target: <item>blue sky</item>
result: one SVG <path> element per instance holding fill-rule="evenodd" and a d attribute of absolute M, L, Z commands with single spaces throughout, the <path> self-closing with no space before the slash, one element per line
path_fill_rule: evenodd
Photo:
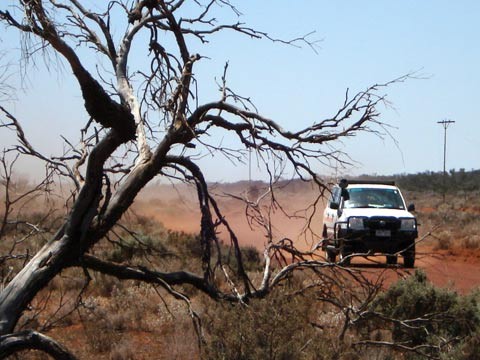
<path fill-rule="evenodd" d="M 480 126 L 477 94 L 480 83 L 480 23 L 480 2 L 476 1 L 296 1 L 244 1 L 241 7 L 251 23 L 284 37 L 301 35 L 315 29 L 314 38 L 322 39 L 317 55 L 308 49 L 297 49 L 262 43 L 251 45 L 249 52 L 241 52 L 237 59 L 231 58 L 231 81 L 235 80 L 244 92 L 250 93 L 261 109 L 273 118 L 284 119 L 283 123 L 292 124 L 331 115 L 341 102 L 346 88 L 353 92 L 361 91 L 370 84 L 384 82 L 413 71 L 426 78 L 395 85 L 385 91 L 396 109 L 383 109 L 381 119 L 395 127 L 392 132 L 399 145 L 387 137 L 383 140 L 368 134 L 344 141 L 345 150 L 360 163 L 345 172 L 389 174 L 430 170 L 437 171 L 443 168 L 443 128 L 436 122 L 447 118 L 457 122 L 448 129 L 447 168 L 480 168 Z M 236 78 L 233 69 L 240 69 L 244 63 L 248 72 L 241 71 Z M 238 43 L 230 43 L 224 53 L 239 47 Z"/>
<path fill-rule="evenodd" d="M 443 170 L 443 128 L 436 122 L 446 118 L 457 122 L 448 129 L 447 168 L 480 169 L 480 113 L 477 96 L 480 79 L 480 1 L 406 0 L 402 1 L 370 0 L 366 1 L 270 0 L 243 0 L 236 3 L 243 14 L 240 20 L 275 37 L 292 38 L 315 31 L 310 40 L 321 40 L 316 53 L 305 47 L 301 49 L 263 41 L 255 41 L 228 33 L 215 36 L 206 48 L 192 42 L 192 49 L 210 58 L 197 67 L 195 75 L 200 79 L 201 100 L 218 99 L 214 78 L 221 75 L 225 61 L 229 61 L 229 86 L 254 101 L 260 112 L 291 129 L 332 115 L 342 102 L 347 87 L 353 94 L 372 84 L 385 82 L 412 71 L 424 78 L 394 85 L 384 90 L 395 109 L 381 109 L 381 120 L 393 126 L 392 133 L 397 143 L 387 137 L 382 140 L 368 133 L 345 140 L 340 146 L 358 163 L 342 172 L 349 174 L 392 174 Z M 52 68 L 49 72 L 40 64 L 24 83 L 25 91 L 17 93 L 18 101 L 12 106 L 19 118 L 23 119 L 34 143 L 47 153 L 57 153 L 60 133 L 74 139 L 78 137 L 76 124 L 84 122 L 85 116 L 81 111 L 81 100 L 76 86 L 71 84 L 68 69 L 59 74 Z M 218 161 L 207 158 L 201 162 L 210 180 L 229 181 L 245 179 L 248 173 L 243 165 L 226 172 L 218 172 Z M 58 126 L 61 130 L 56 135 L 46 131 Z M 332 173 L 332 169 L 318 168 L 319 173 Z M 44 93 L 56 94 L 53 103 Z M 4 45 L 12 40 L 4 39 Z"/>

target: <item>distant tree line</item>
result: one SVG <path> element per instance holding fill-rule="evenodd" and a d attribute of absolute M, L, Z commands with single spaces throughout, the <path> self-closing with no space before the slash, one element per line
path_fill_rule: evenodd
<path fill-rule="evenodd" d="M 480 190 L 480 170 L 476 170 L 466 171 L 463 167 L 458 170 L 452 169 L 444 175 L 443 171 L 437 172 L 429 171 L 413 174 L 400 174 L 389 176 L 377 176 L 363 175 L 359 178 L 365 179 L 388 180 L 394 180 L 402 189 L 412 191 L 429 191 L 443 193 L 444 189 L 447 193 L 466 192 L 475 192 Z"/>

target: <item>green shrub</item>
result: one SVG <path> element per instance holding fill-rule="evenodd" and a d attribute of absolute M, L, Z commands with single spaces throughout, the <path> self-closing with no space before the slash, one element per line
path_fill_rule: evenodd
<path fill-rule="evenodd" d="M 169 231 L 166 238 L 166 242 L 168 247 L 176 249 L 176 253 L 177 252 L 185 257 L 192 257 L 200 259 L 202 256 L 202 248 L 199 235 L 188 233 L 181 231 Z"/>
<path fill-rule="evenodd" d="M 108 260 L 120 263 L 130 261 L 135 257 L 141 257 L 155 253 L 166 254 L 167 250 L 161 241 L 157 236 L 151 236 L 141 233 L 137 233 L 134 237 L 130 235 L 126 235 L 125 238 L 117 242 L 112 249 L 107 249 L 105 253 Z"/>
<path fill-rule="evenodd" d="M 244 263 L 245 270 L 248 271 L 256 271 L 261 270 L 262 266 L 262 260 L 259 252 L 255 247 L 251 246 L 241 247 L 242 258 Z"/>
<path fill-rule="evenodd" d="M 201 260 L 203 253 L 200 236 L 198 235 L 175 231 L 169 231 L 166 240 L 166 245 L 171 248 L 183 259 L 190 264 L 192 260 L 191 258 Z M 252 246 L 246 246 L 240 248 L 244 265 L 245 271 L 256 271 L 261 269 L 262 265 L 260 254 L 256 248 Z M 219 248 L 221 255 L 222 262 L 232 268 L 236 268 L 236 261 L 232 247 L 227 245 L 222 242 L 219 242 Z M 212 259 L 216 257 L 217 247 L 212 243 Z"/>
<path fill-rule="evenodd" d="M 461 340 L 468 339 L 471 334 L 480 329 L 480 313 L 478 303 L 478 293 L 463 297 L 450 290 L 437 288 L 427 281 L 425 273 L 417 270 L 414 275 L 393 285 L 384 293 L 379 295 L 373 305 L 375 310 L 390 318 L 403 321 L 403 323 L 397 321 L 393 323 L 392 336 L 394 341 L 412 347 L 420 345 L 427 345 L 438 346 L 438 349 L 431 348 L 427 353 L 438 356 L 439 349 L 445 352 L 452 348 L 452 345 L 459 344 Z"/>
<path fill-rule="evenodd" d="M 466 338 L 451 352 L 442 354 L 441 359 L 444 360 L 480 360 L 480 330 L 477 330 L 477 332 Z"/>
<path fill-rule="evenodd" d="M 335 337 L 330 338 L 318 327 L 313 325 L 316 309 L 314 297 L 302 296 L 288 296 L 286 289 L 279 289 L 274 293 L 270 294 L 266 299 L 253 300 L 247 305 L 217 304 L 208 308 L 206 316 L 210 319 L 206 327 L 209 333 L 208 342 L 203 351 L 204 359 L 254 360 L 259 359 L 330 359 L 335 358 L 336 346 L 332 346 L 331 341 L 337 341 Z"/>

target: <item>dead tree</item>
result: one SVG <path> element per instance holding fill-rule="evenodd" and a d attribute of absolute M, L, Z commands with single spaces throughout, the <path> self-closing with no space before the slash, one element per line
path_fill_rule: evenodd
<path fill-rule="evenodd" d="M 238 14 L 238 10 L 227 0 L 214 0 L 187 2 L 183 0 L 130 1 L 124 0 L 99 2 L 93 11 L 80 0 L 14 0 L 1 4 L 0 19 L 3 24 L 29 37 L 31 46 L 56 55 L 65 63 L 78 84 L 89 120 L 81 132 L 80 148 L 71 148 L 71 153 L 55 158 L 44 156 L 33 147 L 16 116 L 3 107 L 2 126 L 17 132 L 18 144 L 15 150 L 43 161 L 58 174 L 70 179 L 75 188 L 74 201 L 65 220 L 48 242 L 0 292 L 0 347 L 10 352 L 12 340 L 16 349 L 39 348 L 60 358 L 69 358 L 61 347 L 51 339 L 36 333 L 14 332 L 18 320 L 36 294 L 64 269 L 71 267 L 90 269 L 123 279 L 135 279 L 160 285 L 176 296 L 183 297 L 174 289 L 177 284 L 191 284 L 215 299 L 238 301 L 264 296 L 290 271 L 302 266 L 315 266 L 307 263 L 288 266 L 275 274 L 270 260 L 278 247 L 271 245 L 265 253 L 265 269 L 262 284 L 254 285 L 244 271 L 237 238 L 210 193 L 203 172 L 192 155 L 207 151 L 224 156 L 234 162 L 241 161 L 251 149 L 273 174 L 272 161 L 289 164 L 298 178 L 314 181 L 322 193 L 326 186 L 313 169 L 313 163 L 343 160 L 342 154 L 334 149 L 335 141 L 363 131 L 379 131 L 377 106 L 385 101 L 381 90 L 388 84 L 375 85 L 353 96 L 347 93 L 337 112 L 302 129 L 287 130 L 277 122 L 258 113 L 248 99 L 237 95 L 227 87 L 225 70 L 218 100 L 203 104 L 197 104 L 194 69 L 205 55 L 190 52 L 191 41 L 205 43 L 213 33 L 227 31 L 253 38 L 279 42 L 266 33 L 248 27 L 239 22 L 229 24 L 217 23 L 219 8 Z M 200 211 L 203 274 L 194 274 L 183 271 L 164 273 L 159 270 L 113 263 L 89 254 L 89 250 L 104 239 L 130 206 L 141 189 L 153 179 L 160 176 L 184 179 L 196 184 Z M 227 227 L 236 254 L 240 284 L 232 283 L 231 292 L 222 292 L 217 285 L 218 272 L 222 269 L 219 258 L 213 255 L 217 241 L 216 230 L 219 226 Z M 228 136 L 235 137 L 242 148 L 230 149 L 216 144 L 207 136 L 214 129 L 220 129 Z M 143 68 L 133 69 L 130 59 L 133 43 L 147 61 Z M 103 67 L 89 70 L 89 60 L 93 54 L 104 59 Z M 312 45 L 306 36 L 281 43 Z M 126 31 L 117 36 L 122 26 Z"/>

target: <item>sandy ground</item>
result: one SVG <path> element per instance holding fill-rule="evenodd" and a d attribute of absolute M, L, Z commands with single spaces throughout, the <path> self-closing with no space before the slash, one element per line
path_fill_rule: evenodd
<path fill-rule="evenodd" d="M 432 239 L 417 245 L 417 255 L 416 268 L 425 270 L 429 279 L 437 286 L 453 288 L 463 294 L 480 287 L 480 251 L 442 250 L 435 250 Z M 195 189 L 184 185 L 157 185 L 146 188 L 134 205 L 135 210 L 139 213 L 158 220 L 168 229 L 189 232 L 198 232 L 200 225 L 200 215 L 197 205 L 197 197 Z M 276 198 L 281 205 L 269 213 L 264 210 L 263 217 L 271 219 L 273 236 L 277 240 L 284 238 L 292 239 L 297 247 L 304 250 L 310 249 L 320 239 L 309 232 L 302 232 L 305 225 L 305 216 L 310 216 L 312 208 L 305 210 L 317 197 L 316 188 L 308 184 L 292 183 L 276 191 Z M 236 233 L 241 245 L 248 245 L 263 250 L 266 240 L 265 231 L 259 226 L 252 226 L 245 217 L 246 211 L 245 203 L 228 195 L 244 197 L 254 200 L 265 191 L 259 184 L 238 183 L 212 186 L 212 191 L 215 195 L 222 213 Z M 360 258 L 352 260 L 353 267 L 377 275 L 385 276 L 387 284 L 411 271 L 398 271 L 384 268 L 384 257 L 376 257 L 371 261 Z M 311 219 L 311 228 L 315 234 L 321 235 L 323 203 L 319 201 L 316 213 Z M 226 230 L 221 228 L 219 236 L 225 242 L 229 241 Z M 426 229 L 420 229 L 421 235 Z"/>

